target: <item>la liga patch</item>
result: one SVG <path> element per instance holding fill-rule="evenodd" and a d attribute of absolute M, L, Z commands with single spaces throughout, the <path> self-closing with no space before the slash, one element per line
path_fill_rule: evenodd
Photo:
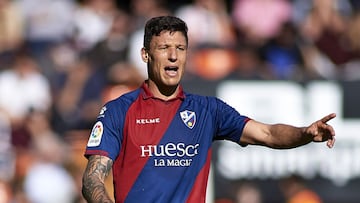
<path fill-rule="evenodd" d="M 101 138 L 103 134 L 103 125 L 101 121 L 99 121 L 95 123 L 91 132 L 90 137 L 87 144 L 88 147 L 94 147 L 99 146 L 101 142 Z"/>

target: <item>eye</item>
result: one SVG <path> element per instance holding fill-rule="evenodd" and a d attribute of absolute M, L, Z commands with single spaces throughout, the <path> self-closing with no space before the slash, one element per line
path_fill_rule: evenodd
<path fill-rule="evenodd" d="M 183 46 L 178 46 L 177 49 L 181 51 L 183 51 L 187 49 Z"/>
<path fill-rule="evenodd" d="M 163 50 L 167 49 L 169 47 L 165 45 L 161 46 L 159 46 L 158 49 Z"/>

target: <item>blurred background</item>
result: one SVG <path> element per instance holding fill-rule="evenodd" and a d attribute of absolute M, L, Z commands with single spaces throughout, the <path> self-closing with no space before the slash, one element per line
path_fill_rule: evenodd
<path fill-rule="evenodd" d="M 360 202 L 360 134 L 360 2 L 353 0 L 120 0 L 0 0 L 0 203 L 80 203 L 84 201 L 81 195 L 81 178 L 86 162 L 83 154 L 91 128 L 101 108 L 104 103 L 138 87 L 146 77 L 146 65 L 141 60 L 140 55 L 143 39 L 143 27 L 146 20 L 154 16 L 171 14 L 182 18 L 187 22 L 189 29 L 189 59 L 183 84 L 186 91 L 219 97 L 235 107 L 240 113 L 265 122 L 283 122 L 298 125 L 306 125 L 333 111 L 339 116 L 331 122 L 337 132 L 337 142 L 334 149 L 328 150 L 322 142 L 291 150 L 274 150 L 253 146 L 243 148 L 226 141 L 214 143 L 212 175 L 210 179 L 208 202 L 229 203 L 312 202 L 347 203 Z M 106 185 L 112 193 L 111 176 Z"/>

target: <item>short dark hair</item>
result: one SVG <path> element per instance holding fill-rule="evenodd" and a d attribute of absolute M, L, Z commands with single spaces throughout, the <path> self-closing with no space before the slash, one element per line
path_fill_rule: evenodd
<path fill-rule="evenodd" d="M 188 36 L 187 34 L 188 30 L 187 26 L 185 22 L 179 18 L 174 16 L 158 16 L 160 17 L 155 17 L 148 20 L 145 26 L 144 39 L 144 46 L 147 51 L 150 47 L 150 43 L 153 36 L 159 36 L 162 31 L 167 31 L 174 32 L 178 31 L 182 33 L 184 36 L 186 40 L 186 45 L 188 45 Z"/>

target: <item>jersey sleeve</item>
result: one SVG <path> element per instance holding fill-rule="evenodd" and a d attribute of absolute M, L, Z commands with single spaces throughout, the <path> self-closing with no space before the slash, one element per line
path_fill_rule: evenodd
<path fill-rule="evenodd" d="M 226 103 L 219 99 L 216 99 L 216 121 L 217 129 L 216 133 L 215 140 L 227 140 L 232 141 L 238 143 L 240 143 L 240 138 L 242 134 L 244 128 L 246 124 L 250 119 L 249 117 L 242 115 L 236 110 L 232 107 Z"/>
<path fill-rule="evenodd" d="M 121 107 L 120 101 L 112 101 L 103 106 L 95 123 L 90 134 L 86 148 L 85 153 L 85 157 L 92 155 L 101 155 L 106 156 L 110 158 L 114 161 L 120 152 L 122 139 L 123 139 L 123 130 L 124 121 L 126 113 Z"/>

